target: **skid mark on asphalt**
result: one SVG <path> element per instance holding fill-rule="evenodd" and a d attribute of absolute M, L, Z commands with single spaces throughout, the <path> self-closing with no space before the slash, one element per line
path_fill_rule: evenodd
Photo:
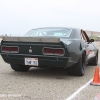
<path fill-rule="evenodd" d="M 91 83 L 93 79 L 91 79 L 91 80 L 86 83 L 86 84 L 81 87 L 69 97 L 65 100 L 71 100 L 75 98 L 79 93 Z"/>

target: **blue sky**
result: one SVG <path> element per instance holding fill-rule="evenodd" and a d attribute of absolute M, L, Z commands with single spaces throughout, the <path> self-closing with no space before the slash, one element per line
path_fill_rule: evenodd
<path fill-rule="evenodd" d="M 98 31 L 100 32 L 100 0 L 0 0 L 0 35 L 5 35 L 6 33 L 9 37 L 10 33 L 13 36 L 22 36 L 28 32 L 30 30 L 34 28 L 43 27 L 73 27 L 85 29 L 85 30 Z"/>

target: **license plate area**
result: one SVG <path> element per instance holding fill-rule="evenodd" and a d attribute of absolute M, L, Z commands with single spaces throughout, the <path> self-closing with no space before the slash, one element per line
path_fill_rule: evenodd
<path fill-rule="evenodd" d="M 25 58 L 25 65 L 39 66 L 38 65 L 38 58 Z"/>

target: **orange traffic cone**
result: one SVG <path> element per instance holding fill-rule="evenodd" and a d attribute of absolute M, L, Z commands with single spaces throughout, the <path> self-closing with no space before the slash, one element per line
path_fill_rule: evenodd
<path fill-rule="evenodd" d="M 100 81 L 99 70 L 98 65 L 95 69 L 94 78 L 93 77 L 93 82 L 89 83 L 92 85 L 95 85 L 100 86 Z"/>

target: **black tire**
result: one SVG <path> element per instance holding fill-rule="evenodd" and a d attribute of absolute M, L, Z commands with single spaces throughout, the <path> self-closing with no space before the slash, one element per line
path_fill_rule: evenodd
<path fill-rule="evenodd" d="M 19 71 L 24 72 L 28 71 L 30 67 L 25 65 L 17 64 L 10 64 L 11 68 L 16 71 Z"/>
<path fill-rule="evenodd" d="M 83 53 L 78 62 L 76 63 L 78 64 L 76 64 L 70 68 L 67 69 L 67 72 L 69 75 L 82 76 L 85 74 L 86 62 L 86 58 L 85 53 Z"/>
<path fill-rule="evenodd" d="M 93 65 L 94 66 L 98 65 L 98 52 L 95 57 L 87 64 L 89 65 Z"/>

